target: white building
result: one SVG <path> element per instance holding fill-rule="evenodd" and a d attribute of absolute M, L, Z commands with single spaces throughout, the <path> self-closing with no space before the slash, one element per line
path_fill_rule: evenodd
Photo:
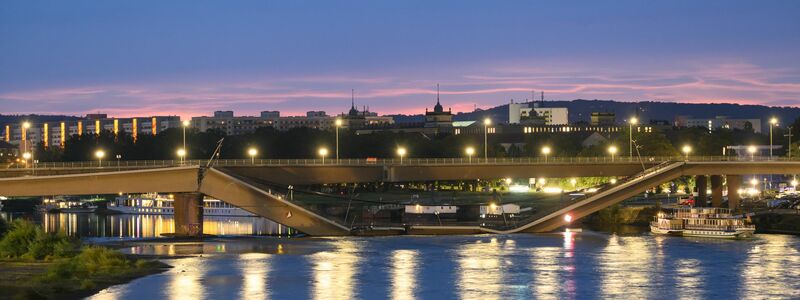
<path fill-rule="evenodd" d="M 529 103 L 513 103 L 509 104 L 509 124 L 516 124 L 525 123 L 526 120 L 538 117 L 544 119 L 545 125 L 566 125 L 569 123 L 568 116 L 568 109 L 563 107 L 538 107 L 537 103 L 527 102 Z"/>
<path fill-rule="evenodd" d="M 707 128 L 709 132 L 718 129 L 736 129 L 743 130 L 747 128 L 748 126 L 752 128 L 754 133 L 761 133 L 761 119 L 731 119 L 725 116 L 717 116 L 714 118 L 690 118 L 683 116 L 676 117 L 675 126 L 680 127 L 702 127 Z"/>

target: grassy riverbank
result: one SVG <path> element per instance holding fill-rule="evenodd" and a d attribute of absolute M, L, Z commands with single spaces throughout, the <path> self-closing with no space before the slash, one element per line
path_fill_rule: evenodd
<path fill-rule="evenodd" d="M 95 293 L 109 286 L 127 282 L 138 277 L 160 272 L 166 269 L 166 265 L 157 261 L 132 258 L 108 248 L 81 244 L 79 240 L 58 234 L 44 232 L 39 226 L 27 221 L 18 220 L 7 226 L 0 224 L 0 228 L 7 227 L 8 231 L 0 233 L 0 292 L 0 299 L 79 299 Z"/>

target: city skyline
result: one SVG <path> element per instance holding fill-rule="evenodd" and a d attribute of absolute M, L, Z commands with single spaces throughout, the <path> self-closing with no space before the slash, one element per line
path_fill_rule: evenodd
<path fill-rule="evenodd" d="M 190 6 L 179 3 L 142 2 L 118 4 L 84 1 L 70 4 L 10 2 L 0 14 L 0 39 L 8 42 L 0 45 L 0 100 L 4 113 L 82 114 L 95 111 L 121 117 L 141 115 L 177 115 L 184 117 L 206 115 L 216 110 L 233 110 L 242 115 L 256 115 L 263 110 L 277 110 L 288 115 L 302 115 L 309 110 L 323 110 L 336 115 L 349 107 L 351 88 L 356 90 L 356 104 L 384 114 L 418 114 L 435 103 L 436 83 L 441 84 L 442 105 L 459 113 L 531 98 L 531 91 L 544 92 L 547 100 L 604 99 L 630 102 L 646 100 L 691 103 L 729 103 L 796 106 L 800 103 L 800 64 L 796 59 L 800 42 L 794 31 L 800 23 L 793 14 L 799 4 L 792 2 L 751 3 L 746 1 L 698 3 L 690 2 L 650 3 L 623 2 L 570 5 L 554 3 L 520 3 L 489 6 L 469 1 L 455 8 L 451 3 L 374 3 L 370 2 L 330 3 L 200 3 Z"/>

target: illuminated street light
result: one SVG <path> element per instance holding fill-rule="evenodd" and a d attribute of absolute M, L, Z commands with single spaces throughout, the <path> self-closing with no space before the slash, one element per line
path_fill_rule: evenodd
<path fill-rule="evenodd" d="M 180 161 L 182 165 L 184 161 L 184 157 L 186 156 L 186 150 L 183 148 L 181 148 L 177 150 L 176 153 L 180 158 Z"/>
<path fill-rule="evenodd" d="M 492 123 L 490 118 L 485 118 L 483 123 L 485 128 L 484 133 L 484 154 L 485 162 L 488 162 L 488 126 Z"/>
<path fill-rule="evenodd" d="M 632 126 L 638 123 L 638 119 L 635 117 L 631 117 L 629 120 L 629 156 L 632 161 L 633 157 L 633 151 Z"/>
<path fill-rule="evenodd" d="M 793 187 L 797 187 L 798 183 L 798 180 L 794 179 L 792 181 L 791 179 L 790 185 Z"/>
<path fill-rule="evenodd" d="M 335 148 L 337 163 L 339 160 L 339 129 L 343 124 L 343 120 L 339 118 L 337 118 L 334 123 L 335 123 L 335 134 L 336 144 L 335 143 L 336 150 Z"/>
<path fill-rule="evenodd" d="M 572 178 L 571 180 L 570 178 L 570 182 L 573 187 L 575 187 L 577 184 L 577 180 L 576 178 Z"/>
<path fill-rule="evenodd" d="M 258 152 L 256 148 L 249 148 L 247 153 L 251 158 L 251 164 L 254 164 L 254 159 Z"/>
<path fill-rule="evenodd" d="M 26 152 L 22 154 L 23 160 L 24 164 L 25 162 L 26 168 L 29 166 L 28 161 L 29 160 L 32 158 L 32 153 L 28 152 Z"/>
<path fill-rule="evenodd" d="M 773 153 L 773 128 L 778 125 L 778 119 L 774 117 L 772 117 L 769 122 L 770 126 L 770 147 L 769 152 L 770 160 L 772 159 Z"/>
<path fill-rule="evenodd" d="M 568 223 L 572 223 L 570 222 L 574 219 L 573 218 L 570 214 L 566 214 L 565 216 L 564 214 L 564 221 Z"/>
<path fill-rule="evenodd" d="M 609 146 L 608 149 L 609 154 L 611 154 L 612 160 L 613 163 L 616 153 L 617 155 L 618 149 L 616 146 L 612 145 L 613 146 Z"/>
<path fill-rule="evenodd" d="M 544 146 L 541 150 L 542 154 L 545 156 L 545 162 L 547 162 L 548 158 L 548 156 L 551 152 L 551 148 L 548 146 Z"/>
<path fill-rule="evenodd" d="M 403 147 L 399 147 L 397 150 L 397 154 L 400 158 L 400 164 L 402 164 L 403 163 L 403 159 L 406 154 L 407 154 L 407 150 Z"/>
<path fill-rule="evenodd" d="M 514 181 L 510 178 L 505 178 L 505 180 L 504 180 L 507 185 L 509 185 Z"/>
<path fill-rule="evenodd" d="M 750 181 L 750 184 L 755 187 L 756 186 L 758 185 L 759 181 L 759 180 L 754 177 L 754 179 L 753 177 Z"/>
<path fill-rule="evenodd" d="M 692 149 L 693 148 L 689 145 L 685 145 L 682 147 L 682 151 L 685 155 L 686 162 L 687 161 L 689 160 L 689 154 L 691 153 Z"/>
<path fill-rule="evenodd" d="M 94 154 L 95 154 L 95 156 L 98 160 L 99 166 L 102 166 L 102 161 L 105 156 L 105 151 L 103 150 L 96 150 Z"/>
<path fill-rule="evenodd" d="M 31 123 L 27 121 L 24 121 L 22 124 L 22 128 L 23 146 L 23 151 L 28 151 L 27 142 L 28 138 L 27 137 L 27 128 L 28 130 L 31 126 Z"/>
<path fill-rule="evenodd" d="M 472 147 L 467 147 L 465 150 L 466 154 L 467 154 L 469 159 L 469 163 L 471 163 L 471 158 L 475 153 L 475 149 Z"/>
<path fill-rule="evenodd" d="M 320 157 L 321 155 L 322 160 L 322 164 L 326 163 L 325 162 L 325 158 L 328 154 L 328 149 L 323 147 L 324 148 L 319 148 L 318 153 Z"/>
<path fill-rule="evenodd" d="M 754 160 L 754 156 L 757 151 L 757 149 L 756 147 L 751 145 L 747 149 L 748 152 L 751 156 L 751 160 Z"/>

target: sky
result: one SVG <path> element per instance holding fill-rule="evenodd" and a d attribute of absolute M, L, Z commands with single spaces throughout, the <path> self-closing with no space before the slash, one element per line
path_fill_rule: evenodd
<path fill-rule="evenodd" d="M 637 101 L 648 100 L 699 103 L 721 102 L 800 107 L 800 1 L 413 1 L 130 1 L 80 0 L 66 1 L 4 0 L 0 5 L 0 113 L 86 114 L 98 112 L 120 117 L 156 115 L 207 116 L 215 110 L 234 110 L 237 115 L 256 115 L 263 110 L 279 110 L 284 115 L 300 115 L 310 110 L 324 110 L 331 114 L 348 111 L 353 88 L 357 105 L 382 114 L 417 114 L 435 105 L 437 84 L 441 85 L 441 105 L 454 111 L 470 111 L 528 99 L 542 91 L 549 100 L 594 99 Z"/>

